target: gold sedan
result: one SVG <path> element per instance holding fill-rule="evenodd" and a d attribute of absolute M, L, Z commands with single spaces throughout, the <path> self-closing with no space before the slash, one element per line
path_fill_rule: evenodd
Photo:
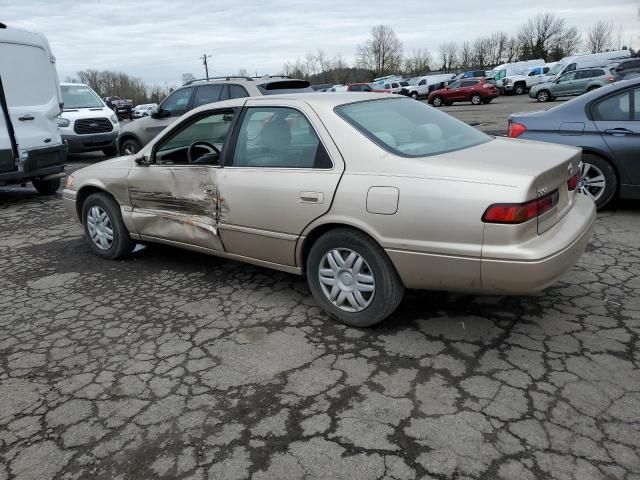
<path fill-rule="evenodd" d="M 338 93 L 286 95 L 232 100 L 206 105 L 186 114 L 160 134 L 139 153 L 110 160 L 76 171 L 68 180 L 62 197 L 68 210 L 81 221 L 89 245 L 96 254 L 109 260 L 129 255 L 136 242 L 158 242 L 306 276 L 313 295 L 329 315 L 349 325 L 368 326 L 385 319 L 396 309 L 406 288 L 498 293 L 525 293 L 544 289 L 575 263 L 586 247 L 595 217 L 594 202 L 576 192 L 580 150 L 569 147 L 488 136 L 420 102 L 377 94 Z"/>

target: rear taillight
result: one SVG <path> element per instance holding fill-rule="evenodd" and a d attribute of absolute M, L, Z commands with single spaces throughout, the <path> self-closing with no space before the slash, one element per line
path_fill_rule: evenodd
<path fill-rule="evenodd" d="M 509 121 L 508 130 L 508 137 L 512 138 L 516 138 L 523 134 L 527 129 L 526 126 L 523 125 L 515 122 Z"/>
<path fill-rule="evenodd" d="M 513 224 L 520 224 L 537 217 L 551 210 L 557 205 L 559 197 L 557 190 L 545 196 L 528 202 L 515 204 L 495 204 L 488 207 L 482 217 L 482 221 L 486 223 Z"/>
<path fill-rule="evenodd" d="M 575 175 L 569 178 L 567 182 L 567 186 L 569 191 L 572 191 L 576 189 L 578 184 L 579 178 L 579 174 L 575 174 Z"/>
<path fill-rule="evenodd" d="M 617 79 L 616 78 L 612 76 L 608 76 L 607 79 L 609 82 L 613 82 Z"/>

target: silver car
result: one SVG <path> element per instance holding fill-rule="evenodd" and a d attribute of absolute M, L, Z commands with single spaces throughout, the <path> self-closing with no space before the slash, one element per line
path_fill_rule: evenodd
<path fill-rule="evenodd" d="M 128 155 L 136 153 L 166 127 L 176 121 L 178 117 L 191 110 L 205 104 L 237 98 L 295 92 L 313 92 L 309 82 L 279 76 L 257 77 L 227 76 L 205 80 L 195 80 L 187 83 L 174 91 L 157 106 L 151 110 L 150 114 L 133 122 L 124 125 L 118 138 L 118 147 L 121 154 Z"/>
<path fill-rule="evenodd" d="M 504 293 L 526 293 L 543 289 L 572 267 L 587 245 L 595 216 L 594 201 L 576 192 L 580 150 L 572 147 L 491 137 L 425 104 L 404 97 L 372 93 L 326 93 L 237 99 L 199 107 L 180 119 L 137 154 L 107 161 L 73 172 L 62 195 L 67 210 L 82 222 L 89 247 L 99 256 L 110 260 L 127 256 L 137 242 L 158 242 L 306 276 L 313 296 L 328 314 L 349 325 L 369 326 L 391 315 L 401 301 L 405 288 Z"/>

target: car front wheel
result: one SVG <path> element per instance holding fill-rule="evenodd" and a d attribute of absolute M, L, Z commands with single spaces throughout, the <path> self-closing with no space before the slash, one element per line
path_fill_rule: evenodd
<path fill-rule="evenodd" d="M 307 278 L 312 294 L 324 310 L 333 318 L 348 325 L 359 327 L 371 326 L 387 318 L 397 307 L 401 301 L 404 293 L 404 287 L 392 263 L 382 248 L 368 236 L 361 232 L 347 228 L 333 230 L 320 237 L 312 246 L 307 261 Z"/>
<path fill-rule="evenodd" d="M 602 209 L 612 200 L 616 193 L 617 189 L 617 176 L 615 171 L 609 162 L 598 156 L 586 153 L 582 157 L 582 164 L 580 172 L 580 177 L 578 181 L 578 190 L 583 194 L 594 200 L 598 209 Z"/>
<path fill-rule="evenodd" d="M 536 94 L 536 98 L 538 101 L 543 103 L 549 101 L 551 97 L 549 91 L 545 90 L 541 90 Z"/>
<path fill-rule="evenodd" d="M 96 193 L 89 196 L 82 205 L 82 221 L 86 239 L 93 252 L 102 258 L 114 260 L 123 257 L 131 252 L 134 245 L 124 224 L 118 204 L 111 196 L 105 193 Z"/>
<path fill-rule="evenodd" d="M 443 104 L 443 99 L 440 97 L 437 96 L 433 98 L 432 104 L 436 107 L 441 107 Z"/>
<path fill-rule="evenodd" d="M 141 147 L 139 143 L 134 139 L 126 139 L 121 145 L 120 150 L 122 155 L 133 155 L 140 151 Z"/>

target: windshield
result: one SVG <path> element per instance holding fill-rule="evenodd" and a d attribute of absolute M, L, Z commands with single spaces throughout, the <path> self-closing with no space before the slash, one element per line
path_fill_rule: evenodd
<path fill-rule="evenodd" d="M 406 99 L 394 99 L 372 100 L 338 106 L 335 112 L 373 141 L 385 149 L 395 154 L 406 157 L 420 157 L 434 155 L 470 147 L 489 141 L 491 137 L 464 123 L 423 103 Z"/>
<path fill-rule="evenodd" d="M 567 65 L 559 63 L 555 65 L 549 70 L 548 75 L 556 75 L 561 72 L 564 67 Z"/>
<path fill-rule="evenodd" d="M 99 108 L 103 107 L 103 104 L 99 97 L 95 94 L 93 90 L 87 86 L 83 85 L 70 85 L 66 86 L 64 84 L 61 88 L 64 105 L 64 110 L 83 108 Z"/>

